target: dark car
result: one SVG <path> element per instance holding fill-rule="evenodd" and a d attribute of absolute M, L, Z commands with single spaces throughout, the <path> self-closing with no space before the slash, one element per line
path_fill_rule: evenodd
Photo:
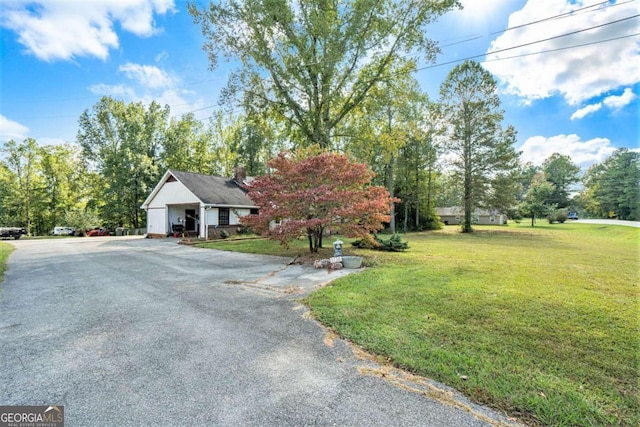
<path fill-rule="evenodd" d="M 93 229 L 88 231 L 87 234 L 88 237 L 95 236 L 110 236 L 110 233 L 108 229 L 104 228 L 95 228 Z"/>

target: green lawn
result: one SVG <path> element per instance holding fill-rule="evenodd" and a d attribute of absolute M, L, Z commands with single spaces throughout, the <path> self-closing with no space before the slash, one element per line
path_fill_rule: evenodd
<path fill-rule="evenodd" d="M 359 274 L 347 276 L 314 293 L 305 300 L 315 317 L 341 335 L 368 350 L 391 360 L 395 365 L 453 386 L 477 402 L 490 405 L 530 424 L 573 426 L 602 425 L 636 425 L 640 422 L 639 383 L 640 338 L 639 309 L 640 228 L 568 223 L 530 227 L 524 223 L 500 227 L 477 227 L 477 232 L 470 235 L 459 234 L 458 227 L 448 227 L 443 231 L 405 235 L 411 247 L 406 253 L 384 253 L 348 248 L 350 252 L 365 255 L 373 267 Z M 215 248 L 293 256 L 304 252 L 306 241 L 297 242 L 289 252 L 270 242 L 258 240 L 213 243 Z M 324 244 L 331 247 L 332 238 Z"/>
<path fill-rule="evenodd" d="M 0 242 L 0 284 L 4 278 L 4 272 L 6 269 L 7 260 L 10 254 L 14 250 L 13 246 L 9 244 L 4 242 Z"/>

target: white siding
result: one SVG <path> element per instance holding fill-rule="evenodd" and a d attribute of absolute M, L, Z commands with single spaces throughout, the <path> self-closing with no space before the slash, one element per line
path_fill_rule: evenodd
<path fill-rule="evenodd" d="M 240 208 L 236 209 L 230 209 L 230 224 L 235 225 L 241 224 L 240 223 L 240 217 L 251 214 L 250 213 L 250 209 L 243 209 Z"/>
<path fill-rule="evenodd" d="M 250 214 L 250 209 L 242 208 L 229 208 L 229 225 L 240 225 L 240 217 Z M 207 210 L 206 221 L 207 225 L 219 225 L 218 208 L 214 207 Z"/>
<path fill-rule="evenodd" d="M 179 181 L 172 182 L 166 182 L 150 202 L 149 205 L 149 209 L 153 208 L 164 207 L 167 205 L 186 204 L 200 204 L 199 199 Z"/>
<path fill-rule="evenodd" d="M 218 225 L 218 209 L 216 208 L 211 208 L 207 210 L 206 221 L 207 225 Z"/>

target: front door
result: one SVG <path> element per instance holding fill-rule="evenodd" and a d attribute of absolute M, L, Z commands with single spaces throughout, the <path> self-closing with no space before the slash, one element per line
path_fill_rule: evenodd
<path fill-rule="evenodd" d="M 186 209 L 185 212 L 185 230 L 188 231 L 196 231 L 195 226 L 195 219 L 196 211 L 193 209 Z"/>

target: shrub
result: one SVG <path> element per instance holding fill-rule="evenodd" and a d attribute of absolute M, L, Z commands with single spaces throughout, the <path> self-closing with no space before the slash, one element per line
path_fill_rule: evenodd
<path fill-rule="evenodd" d="M 373 249 L 383 251 L 400 252 L 409 249 L 408 242 L 405 241 L 403 242 L 400 235 L 396 233 L 386 240 L 380 239 L 377 235 L 373 237 L 377 244 L 375 246 L 363 239 L 355 240 L 351 245 L 358 248 L 362 248 Z"/>
<path fill-rule="evenodd" d="M 560 223 L 564 223 L 568 218 L 568 216 L 566 212 L 562 211 L 556 214 L 556 220 Z"/>
<path fill-rule="evenodd" d="M 563 223 L 568 219 L 568 215 L 566 211 L 562 210 L 550 210 L 547 216 L 547 219 L 550 224 L 552 224 L 555 222 Z"/>

